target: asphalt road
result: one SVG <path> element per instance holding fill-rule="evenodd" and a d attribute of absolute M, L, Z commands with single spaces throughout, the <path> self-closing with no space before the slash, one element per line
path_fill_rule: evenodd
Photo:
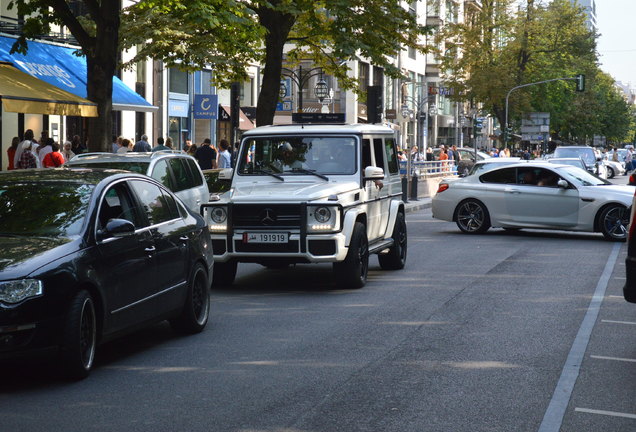
<path fill-rule="evenodd" d="M 157 325 L 100 347 L 96 368 L 88 379 L 73 384 L 59 380 L 46 363 L 34 361 L 3 366 L 0 387 L 0 432 L 73 431 L 383 432 L 466 431 L 636 431 L 636 307 L 622 300 L 625 246 L 604 241 L 600 234 L 492 230 L 481 236 L 462 235 L 453 223 L 432 220 L 429 209 L 408 213 L 409 255 L 406 270 L 393 272 L 381 272 L 374 257 L 368 285 L 360 290 L 336 290 L 329 265 L 293 267 L 285 270 L 269 270 L 256 265 L 241 265 L 234 288 L 212 291 L 212 316 L 206 331 L 193 337 L 177 337 L 166 324 Z"/>

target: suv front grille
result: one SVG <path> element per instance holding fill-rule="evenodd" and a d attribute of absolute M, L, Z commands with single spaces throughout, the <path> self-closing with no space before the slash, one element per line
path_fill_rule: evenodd
<path fill-rule="evenodd" d="M 283 228 L 292 229 L 300 229 L 301 225 L 301 204 L 276 204 L 272 205 L 268 204 L 235 204 L 232 208 L 232 224 L 234 229 L 266 229 L 270 228 L 277 229 Z"/>

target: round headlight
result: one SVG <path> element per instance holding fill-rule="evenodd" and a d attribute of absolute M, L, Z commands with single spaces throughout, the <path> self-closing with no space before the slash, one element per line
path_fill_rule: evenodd
<path fill-rule="evenodd" d="M 213 222 L 219 224 L 223 223 L 226 221 L 227 217 L 227 213 L 225 209 L 225 208 L 220 207 L 216 207 L 211 210 L 210 216 Z"/>
<path fill-rule="evenodd" d="M 320 223 L 324 223 L 328 222 L 331 218 L 331 212 L 329 208 L 325 207 L 319 207 L 315 209 L 314 215 L 315 219 Z"/>

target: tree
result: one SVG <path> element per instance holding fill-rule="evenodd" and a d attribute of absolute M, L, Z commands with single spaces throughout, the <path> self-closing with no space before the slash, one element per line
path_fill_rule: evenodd
<path fill-rule="evenodd" d="M 227 87 L 228 82 L 245 75 L 245 68 L 251 61 L 264 64 L 262 85 L 257 104 L 257 125 L 272 124 L 278 96 L 284 59 L 291 67 L 303 60 L 310 60 L 327 74 L 335 76 L 343 88 L 355 88 L 356 81 L 342 65 L 343 61 L 362 59 L 382 68 L 389 77 L 401 77 L 401 72 L 391 59 L 407 46 L 426 51 L 420 41 L 427 29 L 417 23 L 416 16 L 404 8 L 399 0 L 261 0 L 227 1 L 225 11 L 234 17 L 229 50 L 224 38 L 220 40 L 214 37 L 215 22 L 193 19 L 192 10 L 200 10 L 210 5 L 213 0 L 173 0 L 166 6 L 165 2 L 157 0 L 141 0 L 126 11 L 130 41 L 150 40 L 135 60 L 148 56 L 164 59 L 183 68 L 197 68 L 212 66 L 216 71 L 215 81 Z M 181 35 L 180 39 L 152 30 L 161 22 L 165 28 L 178 28 Z M 226 54 L 231 51 L 234 55 L 231 62 L 219 63 L 219 53 Z M 207 55 L 200 47 L 207 47 L 211 52 Z"/>
<path fill-rule="evenodd" d="M 9 8 L 16 7 L 18 15 L 25 18 L 20 37 L 13 46 L 13 51 L 27 53 L 26 40 L 51 32 L 51 25 L 61 25 L 67 27 L 78 42 L 82 53 L 86 56 L 87 68 L 87 98 L 97 104 L 98 117 L 89 119 L 88 138 L 92 150 L 109 151 L 111 147 L 110 138 L 112 131 L 112 79 L 117 69 L 119 56 L 120 0 L 84 0 L 80 2 L 88 13 L 83 16 L 75 13 L 67 0 L 10 0 Z"/>

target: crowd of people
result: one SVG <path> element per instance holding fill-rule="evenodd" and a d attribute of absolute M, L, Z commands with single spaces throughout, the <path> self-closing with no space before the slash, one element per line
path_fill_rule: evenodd
<path fill-rule="evenodd" d="M 43 131 L 39 139 L 35 138 L 33 130 L 27 129 L 22 140 L 18 137 L 14 137 L 10 146 L 7 150 L 8 170 L 35 168 L 53 168 L 61 166 L 78 154 L 87 152 L 87 146 L 83 144 L 79 135 L 75 135 L 70 141 L 66 141 L 61 145 L 48 135 L 48 131 Z M 197 160 L 202 169 L 225 168 L 230 168 L 234 165 L 232 148 L 226 139 L 220 140 L 218 148 L 211 144 L 211 139 L 207 138 L 198 146 L 190 141 L 186 141 L 183 152 L 192 156 Z M 155 147 L 149 143 L 148 136 L 144 134 L 137 142 L 121 136 L 112 136 L 112 152 L 120 154 L 130 152 L 150 152 L 175 150 L 173 141 L 171 137 L 158 137 Z"/>

